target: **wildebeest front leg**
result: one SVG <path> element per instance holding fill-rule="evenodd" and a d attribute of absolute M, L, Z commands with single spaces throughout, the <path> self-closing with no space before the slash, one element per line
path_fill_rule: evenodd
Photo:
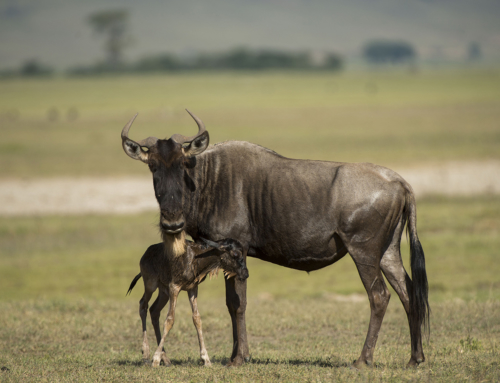
<path fill-rule="evenodd" d="M 376 259 L 357 258 L 353 257 L 364 286 L 367 292 L 370 303 L 371 313 L 369 327 L 365 343 L 360 356 L 354 364 L 356 368 L 362 367 L 366 365 L 372 365 L 373 361 L 373 355 L 381 326 L 390 298 L 390 293 L 385 283 Z"/>
<path fill-rule="evenodd" d="M 169 287 L 169 295 L 170 301 L 169 310 L 164 325 L 164 332 L 160 342 L 156 351 L 153 357 L 153 361 L 152 366 L 155 367 L 159 367 L 162 355 L 163 347 L 165 340 L 174 323 L 176 302 L 179 291 L 178 287 Z"/>
<path fill-rule="evenodd" d="M 249 357 L 249 353 L 247 339 L 245 319 L 245 314 L 247 302 L 246 299 L 246 292 L 247 284 L 246 280 L 242 281 L 236 278 L 225 279 L 226 289 L 226 303 L 231 317 L 233 332 L 233 350 L 230 363 L 228 363 L 228 366 L 238 366 L 242 365 L 244 361 L 248 361 Z"/>
<path fill-rule="evenodd" d="M 190 302 L 192 310 L 192 316 L 193 322 L 197 331 L 200 349 L 200 356 L 203 361 L 205 366 L 211 366 L 211 363 L 204 342 L 202 330 L 202 324 L 201 317 L 198 310 L 197 303 L 197 296 L 198 288 L 197 286 L 188 291 L 188 295 Z"/>

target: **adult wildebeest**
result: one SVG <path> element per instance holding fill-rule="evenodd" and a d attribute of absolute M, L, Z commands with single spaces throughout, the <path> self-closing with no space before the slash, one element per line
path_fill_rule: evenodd
<path fill-rule="evenodd" d="M 421 331 L 429 316 L 428 291 L 424 254 L 417 235 L 415 198 L 411 186 L 398 174 L 386 168 L 368 163 L 346 163 L 289 159 L 263 147 L 246 142 L 228 141 L 208 148 L 209 136 L 202 121 L 190 113 L 198 125 L 198 134 L 189 138 L 178 134 L 164 140 L 151 137 L 137 143 L 127 137 L 135 115 L 122 130 L 122 146 L 127 155 L 148 164 L 153 176 L 154 191 L 161 210 L 160 225 L 164 237 L 178 236 L 183 229 L 196 240 L 201 237 L 217 240 L 233 237 L 241 242 L 247 255 L 294 269 L 309 271 L 317 270 L 338 261 L 348 252 L 354 261 L 370 301 L 371 315 L 367 337 L 360 356 L 355 363 L 356 368 L 372 363 L 374 350 L 381 325 L 390 297 L 382 272 L 397 293 L 407 313 L 411 338 L 411 356 L 408 365 L 414 367 L 425 360 L 422 348 Z M 232 322 L 234 344 L 230 365 L 239 365 L 249 357 L 245 321 L 246 297 L 246 281 L 226 280 L 226 301 Z M 405 272 L 400 253 L 400 243 L 405 223 L 409 232 L 412 279 Z"/>

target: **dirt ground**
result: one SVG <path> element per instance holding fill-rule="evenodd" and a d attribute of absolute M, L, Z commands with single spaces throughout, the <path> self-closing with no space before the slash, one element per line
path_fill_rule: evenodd
<path fill-rule="evenodd" d="M 115 178 L 62 178 L 40 179 L 8 179 L 0 180 L 0 215 L 6 216 L 31 215 L 100 213 L 105 214 L 126 214 L 157 209 L 151 177 Z M 418 198 L 430 194 L 459 195 L 490 194 L 500 194 L 500 161 L 479 161 L 475 162 L 453 162 L 422 168 L 394 169 L 412 185 Z"/>

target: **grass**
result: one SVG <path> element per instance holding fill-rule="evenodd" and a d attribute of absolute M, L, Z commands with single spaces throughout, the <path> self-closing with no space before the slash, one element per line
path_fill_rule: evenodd
<path fill-rule="evenodd" d="M 196 337 L 184 292 L 179 302 L 176 323 L 166 345 L 174 367 L 154 369 L 141 365 L 141 332 L 137 306 L 141 295 L 141 283 L 128 298 L 124 294 L 137 271 L 139 259 L 147 246 L 158 241 L 157 213 L 122 216 L 66 216 L 0 217 L 0 368 L 0 381 L 344 381 L 349 382 L 400 381 L 499 382 L 500 292 L 498 255 L 500 246 L 500 196 L 446 198 L 435 196 L 418 201 L 418 232 L 426 254 L 432 312 L 430 341 L 423 346 L 428 360 L 416 370 L 403 370 L 410 354 L 408 328 L 404 312 L 394 291 L 375 351 L 375 367 L 359 373 L 348 368 L 362 348 L 369 319 L 369 305 L 358 274 L 349 255 L 333 266 L 308 274 L 249 258 L 247 325 L 252 361 L 239 369 L 224 368 L 231 350 L 230 321 L 224 303 L 223 278 L 204 282 L 200 289 L 200 308 L 208 350 L 214 366 L 208 370 L 199 365 Z M 417 166 L 455 160 L 500 159 L 500 70 L 405 73 L 261 73 L 191 74 L 164 76 L 0 81 L 0 178 L 78 176 L 147 175 L 144 165 L 127 159 L 120 146 L 119 131 L 136 111 L 141 113 L 132 130 L 131 138 L 195 132 L 195 125 L 182 108 L 188 107 L 206 122 L 213 143 L 232 138 L 256 142 L 289 157 L 378 163 L 391 167 Z M 403 259 L 408 266 L 408 245 L 402 245 Z"/>
<path fill-rule="evenodd" d="M 348 256 L 335 265 L 310 274 L 286 269 L 254 259 L 249 260 L 249 267 L 247 323 L 252 361 L 241 369 L 229 370 L 223 367 L 230 353 L 229 316 L 225 307 L 222 277 L 201 285 L 199 303 L 208 350 L 214 365 L 210 370 L 199 366 L 197 341 L 185 292 L 180 298 L 176 323 L 167 343 L 174 367 L 155 370 L 141 365 L 141 332 L 137 306 L 142 287 L 140 283 L 129 298 L 125 293 L 132 278 L 138 271 L 138 259 L 147 246 L 157 240 L 156 215 L 8 218 L 0 218 L 0 365 L 10 368 L 0 376 L 5 381 L 40 381 L 153 380 L 180 381 L 323 381 L 327 380 L 350 381 L 495 381 L 499 380 L 500 310 L 500 293 L 498 255 L 500 240 L 500 197 L 428 198 L 418 202 L 419 233 L 426 255 L 432 313 L 430 342 L 424 346 L 427 360 L 416 372 L 402 369 L 409 358 L 409 336 L 404 312 L 394 291 L 380 335 L 375 356 L 376 367 L 362 372 L 351 371 L 349 367 L 361 350 L 369 320 L 369 306 L 354 265 Z M 403 249 L 403 259 L 408 262 L 407 245 Z M 150 344 L 155 345 L 150 325 Z"/>
<path fill-rule="evenodd" d="M 79 299 L 84 298 L 125 300 L 124 294 L 131 280 L 138 271 L 138 262 L 148 245 L 159 242 L 156 212 L 129 216 L 0 217 L 0 300 L 35 299 Z M 444 301 L 458 297 L 467 300 L 500 299 L 500 284 L 498 278 L 500 267 L 496 261 L 500 244 L 500 196 L 468 198 L 428 198 L 418 202 L 418 233 L 425 251 L 431 291 L 435 300 Z M 310 297 L 321 297 L 325 294 L 365 293 L 352 260 L 347 256 L 333 266 L 309 274 L 285 268 L 254 259 L 249 259 L 249 293 L 257 297 L 261 295 L 278 299 L 298 299 Z M 205 282 L 202 295 L 219 297 L 224 295 L 224 284 L 220 281 Z M 408 246 L 404 240 L 402 252 L 408 270 Z M 133 298 L 138 300 L 141 294 L 138 288 L 133 294 Z"/>
<path fill-rule="evenodd" d="M 196 334 L 191 319 L 187 302 L 180 302 L 175 325 L 167 341 L 167 348 L 174 366 L 155 369 L 141 365 L 141 329 L 136 304 L 113 301 L 106 303 L 86 300 L 64 301 L 26 301 L 15 303 L 0 303 L 0 365 L 11 369 L 0 373 L 1 381 L 166 381 L 170 382 L 259 381 L 333 381 L 354 382 L 387 381 L 399 382 L 440 381 L 460 382 L 481 381 L 493 382 L 499 380 L 500 305 L 498 301 L 461 303 L 457 302 L 440 303 L 433 306 L 433 331 L 430 343 L 424 346 L 427 360 L 418 370 L 405 370 L 404 366 L 409 358 L 409 339 L 406 320 L 399 304 L 390 306 L 378 341 L 374 368 L 359 372 L 349 369 L 350 365 L 360 352 L 364 340 L 369 314 L 367 303 L 337 302 L 317 298 L 270 301 L 252 297 L 248 305 L 247 325 L 252 356 L 251 362 L 238 369 L 224 368 L 231 345 L 228 315 L 222 299 L 200 300 L 205 337 L 213 368 L 200 367 Z"/>
<path fill-rule="evenodd" d="M 161 76 L 42 80 L 16 80 L 0 82 L 0 125 L 3 133 L 0 148 L 0 177 L 33 177 L 71 175 L 117 175 L 144 174 L 144 167 L 128 160 L 121 151 L 119 131 L 135 112 L 141 112 L 130 134 L 132 138 L 141 139 L 147 136 L 168 137 L 175 133 L 189 134 L 197 129 L 183 108 L 188 107 L 206 122 L 213 143 L 231 139 L 241 139 L 261 144 L 289 157 L 357 162 L 366 161 L 393 167 L 420 165 L 439 161 L 500 158 L 500 133 L 497 122 L 500 117 L 500 70 L 482 71 L 401 73 L 267 73 L 185 74 Z"/>

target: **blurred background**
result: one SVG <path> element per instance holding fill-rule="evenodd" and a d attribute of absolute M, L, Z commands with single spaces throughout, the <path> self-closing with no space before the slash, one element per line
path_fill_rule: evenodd
<path fill-rule="evenodd" d="M 290 157 L 354 162 L 369 161 L 396 169 L 411 182 L 422 201 L 419 211 L 419 229 L 451 230 L 448 224 L 429 219 L 426 209 L 436 203 L 430 196 L 462 208 L 473 202 L 491 211 L 498 204 L 500 140 L 500 3 L 491 0 L 447 2 L 443 1 L 279 1 L 251 2 L 222 0 L 174 2 L 147 1 L 139 3 L 117 1 L 83 2 L 3 0 L 0 4 L 0 120 L 2 135 L 0 147 L 1 206 L 1 298 L 52 296 L 120 297 L 129 278 L 134 275 L 140 255 L 148 245 L 158 240 L 156 206 L 147 167 L 123 154 L 118 133 L 135 111 L 140 113 L 130 135 L 138 140 L 150 135 L 169 137 L 175 133 L 189 134 L 197 128 L 184 110 L 187 106 L 206 122 L 213 143 L 231 139 L 249 140 Z M 328 268 L 296 294 L 364 292 L 348 257 L 337 265 L 350 270 L 350 275 Z M 268 272 L 280 278 L 312 280 L 306 274 L 251 261 L 264 272 L 253 271 L 249 293 L 282 294 L 273 290 L 272 282 L 252 284 Z M 457 289 L 444 281 L 458 263 L 453 261 L 445 275 L 431 276 L 431 291 L 453 294 Z M 479 223 L 443 212 L 439 219 L 482 225 L 488 230 L 498 230 L 496 216 Z M 497 276 L 492 281 L 483 278 L 471 289 L 484 295 L 499 291 Z M 428 250 L 430 267 L 448 254 L 456 260 L 456 251 L 443 247 L 439 252 Z M 99 270 L 114 277 L 90 281 L 85 275 L 96 266 L 94 258 L 104 263 Z M 459 280 L 464 293 L 472 291 L 463 278 Z M 59 272 L 50 268 L 49 258 L 58 264 Z M 435 236 L 429 236 L 421 234 L 424 244 Z M 119 259 L 121 271 L 112 266 Z M 500 270 L 492 264 L 493 275 Z"/>
<path fill-rule="evenodd" d="M 212 143 L 228 140 L 245 140 L 260 144 L 288 157 L 351 162 L 373 162 L 396 170 L 414 186 L 418 199 L 418 231 L 426 253 L 431 302 L 499 300 L 500 296 L 499 261 L 500 235 L 500 2 L 493 0 L 419 0 L 411 1 L 387 0 L 155 1 L 0 0 L 0 301 L 5 302 L 116 302 L 135 311 L 142 287 L 135 290 L 132 299 L 123 297 L 138 268 L 139 259 L 150 244 L 159 242 L 157 207 L 147 166 L 127 157 L 121 149 L 120 130 L 133 114 L 140 112 L 129 136 L 134 139 L 194 134 L 196 126 L 184 109 L 189 108 L 206 123 Z M 347 256 L 336 265 L 310 274 L 290 270 L 253 259 L 249 260 L 249 318 L 260 303 L 309 299 L 368 302 L 352 260 Z M 221 277 L 200 287 L 202 296 L 223 306 L 224 284 Z M 401 253 L 408 266 L 408 249 L 405 242 Z M 403 313 L 394 293 L 391 305 Z"/>

